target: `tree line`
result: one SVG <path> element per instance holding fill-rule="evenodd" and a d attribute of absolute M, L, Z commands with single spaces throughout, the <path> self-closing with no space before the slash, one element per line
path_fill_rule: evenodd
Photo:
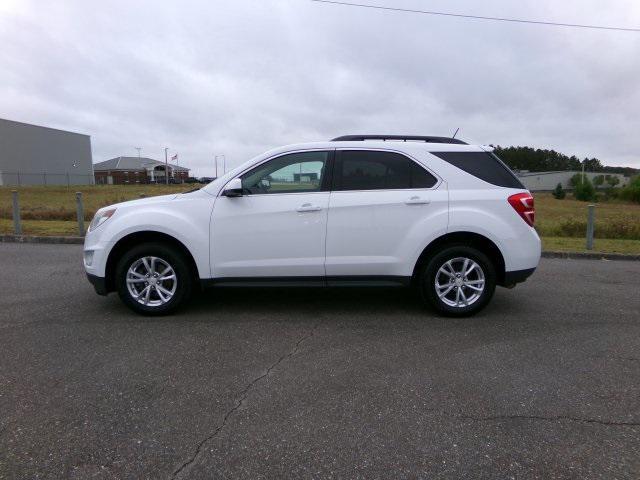
<path fill-rule="evenodd" d="M 495 149 L 494 153 L 504 161 L 511 169 L 518 170 L 526 170 L 534 172 L 539 171 L 580 171 L 584 163 L 585 171 L 592 172 L 617 173 L 629 176 L 637 175 L 640 171 L 639 169 L 627 167 L 604 166 L 598 158 L 586 158 L 581 161 L 574 155 L 570 157 L 554 150 L 539 149 L 535 149 L 531 147 L 511 146 L 506 148 L 498 146 Z"/>

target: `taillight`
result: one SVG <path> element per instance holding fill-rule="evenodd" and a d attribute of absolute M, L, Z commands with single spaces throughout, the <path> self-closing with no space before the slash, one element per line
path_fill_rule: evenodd
<path fill-rule="evenodd" d="M 530 193 L 518 193 L 520 194 L 515 194 L 508 197 L 508 202 L 527 224 L 532 227 L 534 226 L 535 217 L 534 198 Z"/>

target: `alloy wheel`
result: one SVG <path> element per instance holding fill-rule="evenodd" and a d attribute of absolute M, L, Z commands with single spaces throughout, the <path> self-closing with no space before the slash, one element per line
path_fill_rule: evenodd
<path fill-rule="evenodd" d="M 153 307 L 158 307 L 166 304 L 171 301 L 176 291 L 177 285 L 177 279 L 176 274 L 172 266 L 166 261 L 160 258 L 152 256 L 145 256 L 134 261 L 129 268 L 126 275 L 126 281 L 128 292 L 134 300 L 143 305 Z"/>
<path fill-rule="evenodd" d="M 472 305 L 480 299 L 485 288 L 485 273 L 477 262 L 467 257 L 456 257 L 445 262 L 438 270 L 435 277 L 435 283 L 434 288 L 439 299 L 448 306 L 458 308 L 465 308 Z"/>

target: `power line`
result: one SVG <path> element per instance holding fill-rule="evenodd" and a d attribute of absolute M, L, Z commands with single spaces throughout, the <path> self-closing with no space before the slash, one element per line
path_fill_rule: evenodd
<path fill-rule="evenodd" d="M 330 0 L 312 0 L 310 1 L 327 4 L 340 5 L 389 11 L 430 15 L 453 17 L 478 20 L 497 21 L 551 26 L 577 28 L 634 32 L 640 32 L 640 28 L 630 28 L 611 26 L 604 26 L 583 24 L 563 23 L 530 20 L 510 18 L 483 16 L 451 13 L 412 9 L 408 9 L 392 7 L 347 2 Z"/>

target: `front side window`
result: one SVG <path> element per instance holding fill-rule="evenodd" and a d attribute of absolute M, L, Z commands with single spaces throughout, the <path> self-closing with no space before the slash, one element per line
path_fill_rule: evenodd
<path fill-rule="evenodd" d="M 287 154 L 276 158 L 261 165 L 241 176 L 243 190 L 245 194 L 299 193 L 320 191 L 329 156 L 329 152 L 324 151 Z"/>
<path fill-rule="evenodd" d="M 339 151 L 337 159 L 336 178 L 334 190 L 366 190 L 431 188 L 437 183 L 437 179 L 422 167 L 410 159 L 400 154 L 389 152 L 365 151 Z"/>

